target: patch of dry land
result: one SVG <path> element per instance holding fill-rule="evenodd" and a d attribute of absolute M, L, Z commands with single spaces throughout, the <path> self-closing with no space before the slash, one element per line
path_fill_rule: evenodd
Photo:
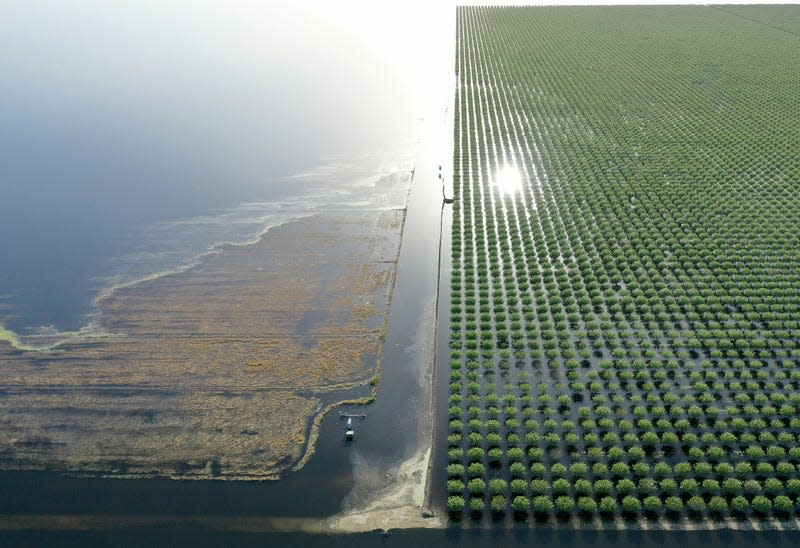
<path fill-rule="evenodd" d="M 26 350 L 23 345 L 0 341 L 0 467 L 7 469 L 49 469 L 109 475 L 165 475 L 175 477 L 268 478 L 297 465 L 306 453 L 313 418 L 333 395 L 347 397 L 349 389 L 363 387 L 377 376 L 405 215 L 404 202 L 411 176 L 407 173 L 388 182 L 403 195 L 402 207 L 321 212 L 271 229 L 255 244 L 224 246 L 202 257 L 194 267 L 116 290 L 99 301 L 99 331 L 105 335 L 69 340 L 46 350 Z"/>

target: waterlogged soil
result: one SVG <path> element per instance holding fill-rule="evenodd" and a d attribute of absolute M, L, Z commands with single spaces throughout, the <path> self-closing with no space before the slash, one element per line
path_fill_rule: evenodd
<path fill-rule="evenodd" d="M 192 268 L 120 288 L 99 300 L 100 318 L 94 336 L 65 342 L 44 350 L 20 349 L 0 340 L 0 390 L 0 468 L 7 470 L 52 470 L 116 476 L 164 476 L 186 478 L 256 479 L 273 477 L 303 461 L 313 449 L 314 416 L 336 401 L 369 395 L 369 384 L 378 375 L 402 232 L 410 172 L 375 185 L 379 203 L 401 195 L 401 206 L 323 211 L 269 230 L 255 244 L 223 246 L 201 257 Z"/>

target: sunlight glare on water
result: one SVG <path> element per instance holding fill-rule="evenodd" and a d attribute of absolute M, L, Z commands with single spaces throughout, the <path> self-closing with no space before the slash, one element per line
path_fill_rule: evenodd
<path fill-rule="evenodd" d="M 0 284 L 0 322 L 13 331 L 46 333 L 78 331 L 85 326 L 96 296 L 110 279 L 135 279 L 175 268 L 179 255 L 193 257 L 218 243 L 246 241 L 288 213 L 277 205 L 291 199 L 297 213 L 310 207 L 310 191 L 317 206 L 347 198 L 354 206 L 360 178 L 384 173 L 383 166 L 404 163 L 416 154 L 419 137 L 450 136 L 444 109 L 451 99 L 455 40 L 455 6 L 449 2 L 351 0 L 335 3 L 312 0 L 167 0 L 132 2 L 37 0 L 1 0 L 0 7 L 0 235 Z M 181 230 L 163 230 L 177 221 Z M 444 144 L 439 156 L 452 157 Z M 134 254 L 148 260 L 129 261 Z"/>
<path fill-rule="evenodd" d="M 522 187 L 522 179 L 518 170 L 514 165 L 507 165 L 498 170 L 495 176 L 494 184 L 501 193 L 505 195 L 511 195 L 520 191 Z"/>

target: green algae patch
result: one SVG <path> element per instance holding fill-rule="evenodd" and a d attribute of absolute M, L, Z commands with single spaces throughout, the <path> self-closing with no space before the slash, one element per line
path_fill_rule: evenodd
<path fill-rule="evenodd" d="M 17 334 L 7 329 L 0 323 L 0 342 L 6 342 L 10 344 L 13 348 L 20 350 L 34 350 L 34 348 L 22 343 L 19 338 Z"/>

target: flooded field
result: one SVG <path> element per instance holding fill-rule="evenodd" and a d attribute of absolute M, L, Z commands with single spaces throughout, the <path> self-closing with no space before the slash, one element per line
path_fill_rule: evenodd
<path fill-rule="evenodd" d="M 718 445 L 701 431 L 705 423 L 721 436 L 728 427 L 696 418 L 708 391 L 726 382 L 721 408 L 738 381 L 756 408 L 737 403 L 750 422 L 795 388 L 792 373 L 771 376 L 778 361 L 790 365 L 795 356 L 755 355 L 768 366 L 726 377 L 726 353 L 701 361 L 708 344 L 688 345 L 689 322 L 653 330 L 634 272 L 613 241 L 651 251 L 646 227 L 657 201 L 646 177 L 667 177 L 673 189 L 685 189 L 676 174 L 645 168 L 624 154 L 635 175 L 616 186 L 623 203 L 602 222 L 608 203 L 581 157 L 611 160 L 631 143 L 613 143 L 558 94 L 596 70 L 601 59 L 558 58 L 572 71 L 566 81 L 545 70 L 569 34 L 582 46 L 591 32 L 625 50 L 624 32 L 604 32 L 626 18 L 587 11 L 571 26 L 566 8 L 533 19 L 543 25 L 566 24 L 564 33 L 538 32 L 540 60 L 523 63 L 498 40 L 512 29 L 525 46 L 529 18 L 481 9 L 459 12 L 459 55 L 455 56 L 455 10 L 416 6 L 387 13 L 367 3 L 310 12 L 302 6 L 221 14 L 205 8 L 196 13 L 170 66 L 193 66 L 192 36 L 216 36 L 196 58 L 230 80 L 238 100 L 218 103 L 222 87 L 203 85 L 203 72 L 155 71 L 180 76 L 171 85 L 199 90 L 172 120 L 202 120 L 165 134 L 171 162 L 199 168 L 182 172 L 151 158 L 123 179 L 115 165 L 67 200 L 61 193 L 29 224 L 23 206 L 46 194 L 24 177 L 1 208 L 0 226 L 27 227 L 25 242 L 0 248 L 19 266 L 0 278 L 0 348 L 0 544 L 143 545 L 386 546 L 584 545 L 597 546 L 788 546 L 798 543 L 793 524 L 753 512 L 746 521 L 699 520 L 693 507 L 719 505 L 705 467 L 722 489 Z M 668 431 L 654 416 L 627 423 L 623 412 L 656 411 L 652 387 L 678 394 L 681 402 L 664 402 L 666 415 L 684 415 L 704 454 L 689 453 L 691 436 L 640 456 L 629 434 Z M 656 520 L 653 484 L 638 477 L 655 459 L 691 462 L 677 497 L 685 507 L 676 519 Z M 586 271 L 581 245 L 596 246 L 611 259 L 602 286 L 598 329 L 573 314 L 584 310 L 576 272 Z M 617 365 L 633 350 L 663 352 L 676 341 L 684 345 L 662 375 Z M 617 511 L 611 519 L 583 511 L 603 502 L 602 467 L 572 468 L 586 457 L 629 473 L 610 484 Z M 652 257 L 665 268 L 702 257 L 703 234 L 686 233 L 667 254 Z M 733 7 L 728 15 L 792 34 L 792 9 L 766 14 Z M 770 414 L 770 439 L 751 442 L 782 447 L 787 456 L 769 464 L 796 464 L 788 436 L 796 426 Z M 151 223 L 133 232 L 92 211 L 94 195 L 113 212 L 130 203 L 132 224 Z M 653 136 L 643 111 L 633 109 L 611 125 Z M 74 256 L 46 252 L 49 232 L 58 243 L 86 240 Z M 90 245 L 97 230 L 137 240 L 103 249 Z M 576 239 L 570 212 L 595 214 L 589 235 Z M 763 466 L 751 479 L 778 504 L 776 485 Z M 694 228 L 709 209 L 722 227 L 724 214 L 706 201 L 689 210 Z M 134 190 L 141 181 L 172 182 L 145 201 Z M 104 149 L 89 130 L 81 137 L 87 162 Z M 162 46 L 179 20 L 172 12 L 152 39 Z M 454 205 L 442 207 L 440 172 L 457 193 Z M 356 442 L 344 441 L 342 413 L 355 417 Z M 637 515 L 619 510 L 629 495 L 650 506 Z M 33 114 L 0 106 L 0 120 L 18 122 Z M 118 176 L 122 200 L 96 191 Z M 691 271 L 705 284 L 717 264 L 710 261 Z M 672 43 L 659 32 L 637 35 L 642 51 L 648 41 Z M 373 151 L 390 159 L 391 168 L 371 169 Z M 521 74 L 543 79 L 538 88 L 512 83 Z M 132 13 L 127 41 L 148 18 Z M 797 139 L 791 127 L 780 133 L 783 151 Z M 774 222 L 794 219 L 792 210 L 772 210 Z M 710 325 L 703 342 L 716 341 L 723 326 Z M 762 312 L 764 302 L 747 301 L 742 312 Z M 597 330 L 608 350 L 583 340 Z M 315 48 L 310 36 L 339 45 L 343 48 Z M 11 87 L 11 99 L 31 96 L 21 85 Z M 690 154 L 671 140 L 664 154 Z M 688 305 L 710 294 L 699 285 Z M 603 185 L 620 175 L 609 163 Z M 412 94 L 428 95 L 426 105 L 406 100 Z M 688 362 L 698 362 L 690 377 L 679 374 Z M 590 427 L 606 429 L 595 444 Z M 0 128 L 0 143 L 17 143 Z M 115 268 L 96 269 L 104 256 Z M 613 333 L 609 321 L 629 322 Z M 641 25 L 657 25 L 644 11 Z M 698 307 L 699 321 L 713 321 Z M 292 51 L 285 59 L 267 52 Z M 453 58 L 459 77 L 453 90 Z"/>
<path fill-rule="evenodd" d="M 364 392 L 355 390 L 377 380 L 405 216 L 405 204 L 411 173 L 380 178 L 365 202 L 380 202 L 380 209 L 351 208 L 325 211 L 273 228 L 252 244 L 221 246 L 185 270 L 120 288 L 100 299 L 98 325 L 93 335 L 38 350 L 21 350 L 2 344 L 4 397 L 0 401 L 0 467 L 7 469 L 46 469 L 107 475 L 236 478 L 272 477 L 301 465 L 314 449 L 308 439 L 313 416 L 334 400 L 350 399 Z"/>
<path fill-rule="evenodd" d="M 337 410 L 322 417 L 314 454 L 301 469 L 284 475 L 279 481 L 222 481 L 78 477 L 54 472 L 0 472 L 0 531 L 39 529 L 60 536 L 56 531 L 117 531 L 132 537 L 136 529 L 179 531 L 185 527 L 200 527 L 212 531 L 231 527 L 260 532 L 303 531 L 321 533 L 361 531 L 383 528 L 442 526 L 441 518 L 423 518 L 425 483 L 431 449 L 431 406 L 436 302 L 438 239 L 430 236 L 439 230 L 441 188 L 437 186 L 433 156 L 423 150 L 420 155 L 428 160 L 415 171 L 385 339 L 380 378 L 375 402 L 369 405 L 347 405 L 339 410 L 358 416 L 366 412 L 366 419 L 354 419 L 358 439 L 354 444 L 343 441 L 343 423 Z M 367 384 L 360 396 L 369 396 L 373 387 Z M 290 544 L 303 538 L 288 535 Z"/>
<path fill-rule="evenodd" d="M 458 68 L 451 289 L 446 484 L 449 513 L 465 527 L 512 526 L 513 522 L 592 529 L 798 528 L 800 450 L 797 446 L 800 363 L 798 311 L 800 247 L 797 235 L 800 169 L 794 149 L 800 145 L 797 34 L 775 21 L 788 10 L 763 6 L 730 11 L 712 6 L 582 7 L 463 7 L 458 12 Z"/>
<path fill-rule="evenodd" d="M 41 12 L 13 1 L 0 24 L 0 44 L 29 56 L 0 56 L 6 101 L 0 108 L 0 157 L 11 182 L 0 206 L 0 229 L 15 236 L 0 246 L 5 267 L 0 272 L 0 343 L 2 360 L 0 527 L 4 546 L 15 531 L 120 531 L 132 541 L 132 528 L 173 529 L 159 535 L 162 541 L 182 528 L 227 527 L 231 518 L 251 530 L 347 531 L 420 524 L 431 446 L 431 398 L 440 194 L 435 168 L 451 151 L 430 143 L 441 132 L 452 79 L 452 11 L 411 4 L 391 15 L 369 3 L 314 9 L 291 3 L 226 10 L 172 2 L 132 9 L 96 4 L 69 11 L 54 4 Z M 340 410 L 356 416 L 357 443 L 344 443 Z M 369 401 L 378 393 L 375 404 L 331 408 L 344 400 Z M 406 204 L 414 163 L 414 191 Z"/>

